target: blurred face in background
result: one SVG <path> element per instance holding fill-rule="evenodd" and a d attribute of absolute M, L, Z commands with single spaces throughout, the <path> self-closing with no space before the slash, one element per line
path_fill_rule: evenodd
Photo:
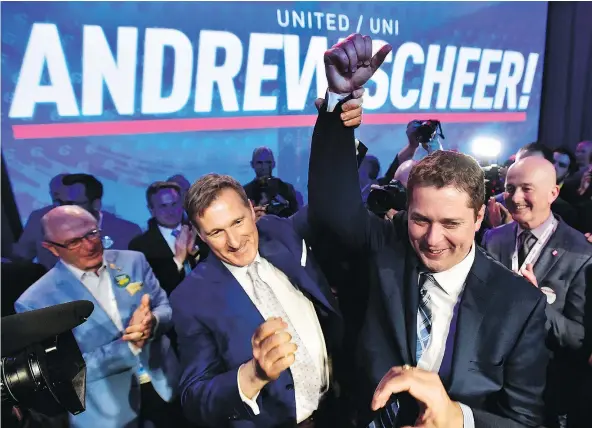
<path fill-rule="evenodd" d="M 75 205 L 84 209 L 97 218 L 98 218 L 101 205 L 100 199 L 91 202 L 86 195 L 86 189 L 83 183 L 76 183 L 70 186 L 63 186 L 60 199 L 57 202 L 61 205 Z"/>
<path fill-rule="evenodd" d="M 149 209 L 153 218 L 155 219 L 158 224 L 166 228 L 175 229 L 181 222 L 183 214 L 183 204 L 181 200 L 181 197 L 175 189 L 169 188 L 159 189 L 159 191 L 151 196 Z"/>
<path fill-rule="evenodd" d="M 580 169 L 588 166 L 592 160 L 592 141 L 583 141 L 578 144 L 576 148 L 575 155 L 578 166 Z"/>
<path fill-rule="evenodd" d="M 555 168 L 557 179 L 557 184 L 562 183 L 567 176 L 569 172 L 570 163 L 570 159 L 568 155 L 563 153 L 554 152 L 553 154 L 554 160 L 553 164 Z"/>
<path fill-rule="evenodd" d="M 253 156 L 251 163 L 252 168 L 255 172 L 257 178 L 262 178 L 271 177 L 273 169 L 275 165 L 273 154 L 271 150 L 263 149 L 256 152 Z"/>

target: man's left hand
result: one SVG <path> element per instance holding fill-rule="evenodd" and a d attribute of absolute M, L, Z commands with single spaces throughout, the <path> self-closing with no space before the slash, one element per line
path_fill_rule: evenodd
<path fill-rule="evenodd" d="M 527 264 L 520 272 L 522 276 L 530 282 L 536 287 L 538 288 L 538 282 L 534 273 L 534 269 L 532 264 Z"/>
<path fill-rule="evenodd" d="M 155 321 L 154 315 L 152 313 L 150 307 L 150 296 L 146 293 L 142 298 L 140 306 L 136 310 L 130 320 L 129 326 L 126 329 L 122 339 L 126 341 L 130 341 L 140 348 L 144 346 L 147 340 L 152 336 L 152 332 Z"/>
<path fill-rule="evenodd" d="M 372 402 L 372 410 L 377 410 L 385 406 L 392 394 L 407 392 L 419 402 L 422 410 L 416 422 L 416 427 L 451 428 L 463 428 L 463 413 L 458 403 L 451 400 L 444 388 L 438 374 L 407 366 L 403 367 L 394 367 L 383 377 L 376 390 Z"/>

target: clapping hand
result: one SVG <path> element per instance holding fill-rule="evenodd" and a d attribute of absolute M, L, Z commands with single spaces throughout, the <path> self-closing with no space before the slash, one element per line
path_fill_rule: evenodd
<path fill-rule="evenodd" d="M 130 320 L 129 326 L 126 328 L 125 333 L 122 338 L 123 340 L 132 342 L 135 345 L 140 348 L 144 346 L 147 340 L 151 337 L 155 319 L 150 307 L 150 296 L 145 293 L 142 297 L 140 306 L 135 311 Z"/>

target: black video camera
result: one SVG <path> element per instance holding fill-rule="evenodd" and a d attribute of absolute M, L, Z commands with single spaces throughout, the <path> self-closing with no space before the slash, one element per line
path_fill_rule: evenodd
<path fill-rule="evenodd" d="M 259 179 L 259 191 L 262 196 L 265 194 L 268 199 L 265 210 L 266 214 L 270 214 L 282 217 L 287 217 L 292 214 L 289 201 L 284 198 L 280 193 L 280 187 L 281 183 L 280 180 L 274 177 L 263 177 Z"/>
<path fill-rule="evenodd" d="M 494 164 L 489 166 L 481 167 L 484 173 L 485 181 L 485 203 L 492 197 L 500 193 L 504 192 L 504 182 L 500 173 L 500 167 Z"/>
<path fill-rule="evenodd" d="M 372 188 L 369 194 L 366 202 L 369 210 L 373 213 L 382 218 L 390 209 L 394 209 L 397 211 L 406 210 L 407 200 L 406 189 L 400 181 L 396 180 L 392 180 L 389 184 L 382 186 L 377 186 Z"/>
<path fill-rule="evenodd" d="M 419 127 L 415 130 L 416 138 L 419 143 L 423 145 L 427 144 L 434 139 L 437 135 L 444 139 L 445 138 L 443 134 L 440 121 L 432 119 L 424 121 L 415 121 L 420 123 Z"/>
<path fill-rule="evenodd" d="M 81 352 L 71 330 L 86 321 L 94 309 L 94 305 L 88 301 L 76 301 L 4 317 L 1 321 L 2 349 L 0 386 L 2 406 L 17 406 L 22 409 L 31 409 L 47 416 L 56 416 L 66 410 L 74 415 L 85 411 L 86 365 Z"/>

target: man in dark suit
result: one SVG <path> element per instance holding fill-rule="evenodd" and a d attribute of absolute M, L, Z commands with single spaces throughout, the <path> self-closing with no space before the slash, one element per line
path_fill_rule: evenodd
<path fill-rule="evenodd" d="M 587 295 L 592 291 L 592 285 L 586 283 L 586 276 L 592 272 L 592 248 L 583 235 L 568 225 L 551 211 L 551 205 L 559 193 L 553 165 L 543 158 L 529 157 L 516 162 L 509 170 L 506 181 L 505 201 L 514 222 L 488 231 L 483 238 L 483 246 L 492 256 L 508 268 L 523 275 L 544 293 L 547 299 L 547 325 L 550 335 L 550 348 L 555 354 L 549 370 L 549 384 L 547 390 L 547 411 L 552 409 L 547 426 L 560 414 L 565 414 L 569 400 L 565 400 L 578 378 L 575 368 L 584 369 L 588 355 L 580 355 L 585 335 L 584 320 Z"/>
<path fill-rule="evenodd" d="M 311 428 L 348 427 L 347 422 L 339 420 L 347 414 L 337 410 L 339 389 L 335 381 L 340 373 L 339 352 L 342 342 L 342 320 L 336 301 L 325 278 L 310 254 L 304 238 L 306 222 L 297 221 L 297 215 L 288 219 L 267 215 L 259 219 L 242 186 L 233 177 L 209 174 L 194 183 L 188 193 L 185 208 L 199 235 L 210 248 L 211 254 L 205 262 L 199 264 L 171 295 L 175 328 L 178 336 L 179 354 L 183 371 L 180 384 L 182 401 L 186 416 L 195 423 L 214 428 L 225 426 L 236 428 L 306 427 Z"/>
<path fill-rule="evenodd" d="M 183 212 L 183 202 L 181 198 L 182 190 L 179 185 L 173 182 L 159 182 L 151 183 L 146 192 L 146 197 L 148 208 L 152 216 L 148 223 L 148 228 L 146 232 L 132 239 L 129 245 L 129 249 L 141 252 L 145 255 L 162 288 L 170 295 L 174 288 L 188 275 L 198 262 L 204 258 L 207 248 L 198 237 L 194 229 L 189 224 L 182 224 Z"/>
<path fill-rule="evenodd" d="M 387 45 L 371 58 L 372 45 L 369 37 L 354 35 L 336 45 L 324 55 L 330 94 L 325 107 L 320 113 L 313 135 L 309 174 L 309 212 L 312 220 L 332 230 L 352 247 L 368 251 L 374 268 L 368 281 L 370 296 L 359 348 L 361 409 L 387 407 L 380 412 L 397 413 L 399 423 L 413 425 L 419 415 L 421 426 L 450 427 L 491 426 L 538 426 L 542 420 L 543 406 L 542 399 L 548 355 L 544 345 L 545 297 L 524 280 L 494 261 L 478 248 L 473 239 L 484 216 L 484 175 L 478 164 L 465 154 L 438 150 L 422 160 L 412 171 L 408 183 L 409 213 L 400 213 L 391 221 L 380 219 L 365 210 L 359 191 L 354 134 L 340 123 L 349 116 L 338 107 L 334 112 L 336 94 L 356 93 L 379 67 L 391 48 Z M 421 403 L 421 414 L 416 401 Z"/>

